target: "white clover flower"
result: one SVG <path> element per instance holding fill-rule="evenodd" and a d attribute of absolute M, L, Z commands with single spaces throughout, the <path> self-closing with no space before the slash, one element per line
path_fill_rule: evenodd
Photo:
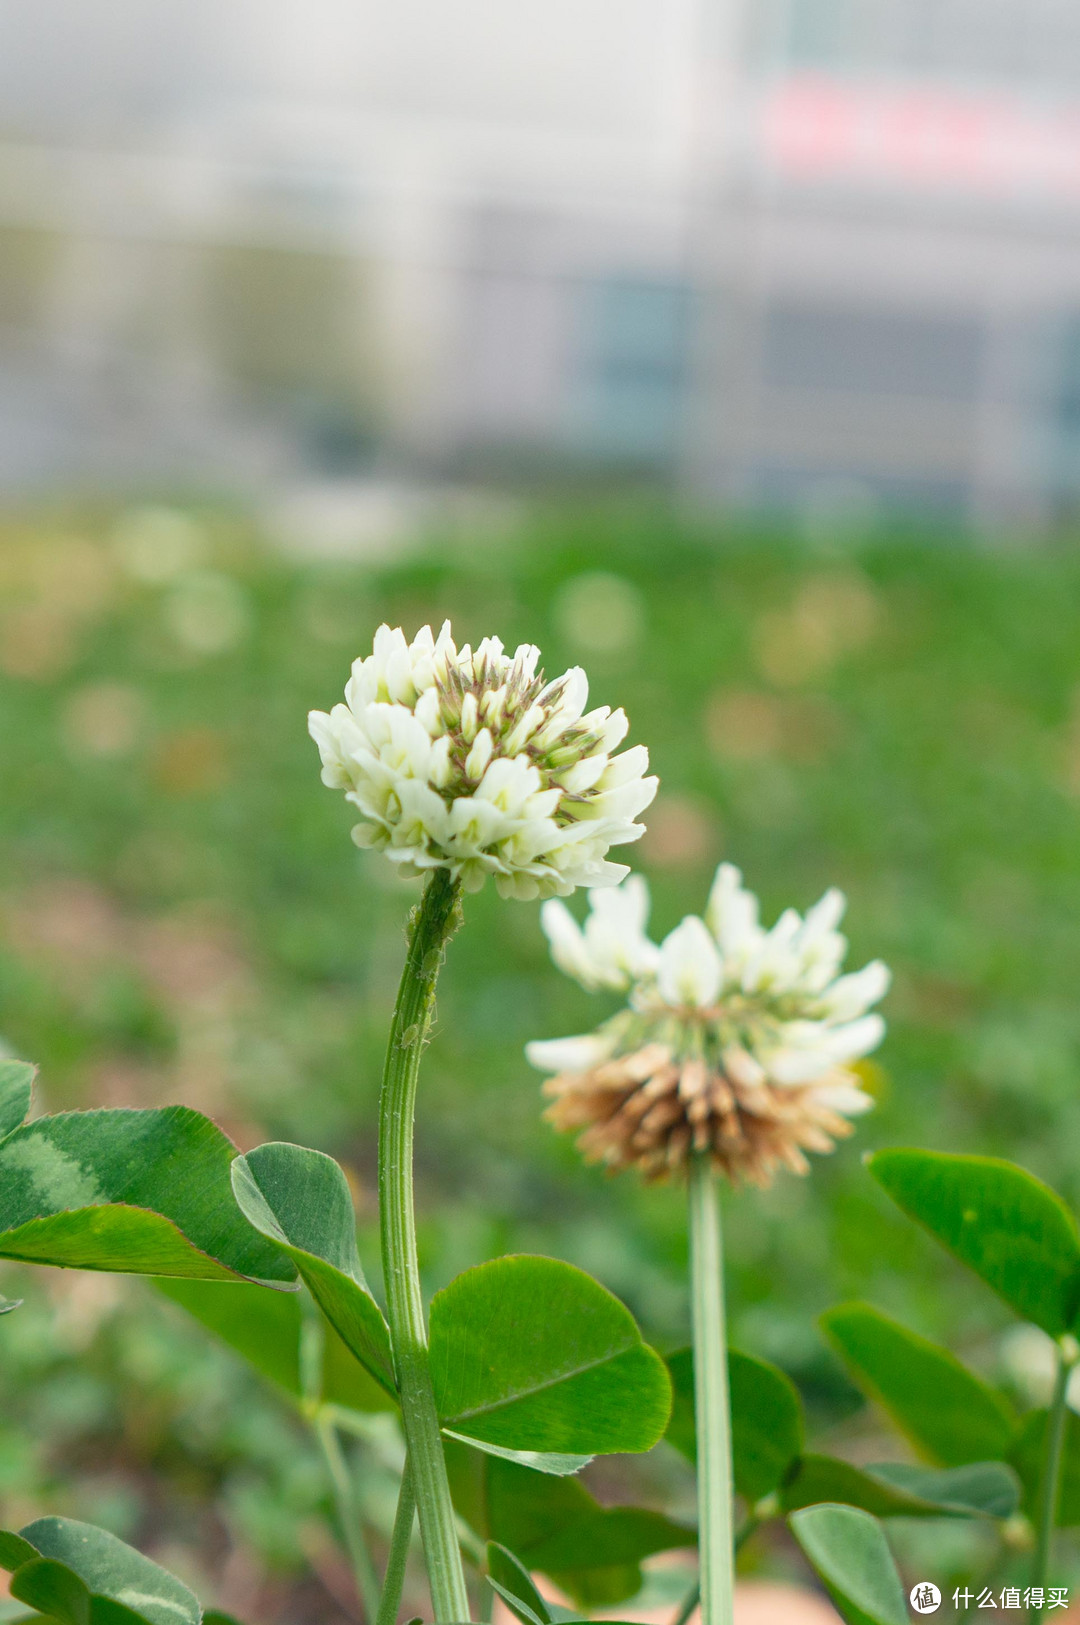
<path fill-rule="evenodd" d="M 787 909 L 769 931 L 760 924 L 758 900 L 744 887 L 739 870 L 726 863 L 717 870 L 704 917 L 688 916 L 657 946 L 646 935 L 649 901 L 646 883 L 636 875 L 614 890 L 589 894 L 590 911 L 583 929 L 560 902 L 547 901 L 540 916 L 556 964 L 588 990 L 609 989 L 628 993 L 627 1008 L 589 1035 L 531 1043 L 526 1052 L 537 1069 L 554 1074 L 544 1088 L 554 1101 L 547 1114 L 559 1130 L 584 1129 L 579 1142 L 587 1157 L 617 1168 L 636 1164 L 650 1179 L 684 1166 L 693 1152 L 707 1153 L 728 1177 L 767 1185 L 778 1166 L 806 1172 L 805 1150 L 830 1151 L 834 1140 L 852 1132 L 848 1120 L 872 1105 L 851 1065 L 876 1047 L 884 1034 L 883 1018 L 870 1010 L 887 992 L 890 972 L 877 960 L 855 974 L 839 975 L 848 944 L 837 929 L 846 901 L 832 889 L 803 917 Z"/>
<path fill-rule="evenodd" d="M 645 776 L 649 755 L 643 745 L 615 754 L 628 729 L 625 712 L 604 707 L 585 713 L 589 687 L 584 671 L 575 667 L 548 684 L 538 669 L 539 649 L 525 644 L 508 656 L 497 638 L 457 650 L 447 621 L 437 638 L 424 626 L 410 645 L 399 628 L 379 627 L 371 656 L 355 661 L 342 705 L 309 715 L 309 729 L 321 752 L 323 783 L 344 791 L 361 816 L 352 833 L 357 845 L 379 849 L 409 877 L 442 867 L 476 891 L 491 874 L 501 895 L 522 898 L 568 896 L 577 886 L 614 887 L 629 871 L 605 858 L 610 847 L 639 839 L 644 827 L 634 821 L 656 795 L 657 779 Z"/>

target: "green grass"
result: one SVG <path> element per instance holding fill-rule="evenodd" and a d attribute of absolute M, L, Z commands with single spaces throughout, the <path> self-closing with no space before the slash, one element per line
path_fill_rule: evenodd
<path fill-rule="evenodd" d="M 40 1062 L 47 1106 L 185 1101 L 208 1111 L 245 1144 L 285 1136 L 334 1152 L 355 1176 L 366 1266 L 375 1270 L 373 1147 L 381 1054 L 413 891 L 351 845 L 345 802 L 321 787 L 304 713 L 331 705 L 381 619 L 414 628 L 450 615 L 458 637 L 537 641 L 549 673 L 584 663 L 596 703 L 624 704 L 662 779 L 646 842 L 625 852 L 650 878 L 659 933 L 701 906 L 716 861 L 737 861 L 771 917 L 789 902 L 802 909 L 834 882 L 848 892 L 852 967 L 881 955 L 896 973 L 874 1082 L 881 1106 L 813 1176 L 729 1201 L 732 1317 L 737 1340 L 791 1368 L 826 1414 L 843 1408 L 845 1388 L 810 1318 L 840 1295 L 860 1294 L 959 1346 L 981 1346 L 1006 1316 L 889 1209 L 860 1166 L 862 1149 L 905 1143 L 1002 1154 L 1022 1162 L 1080 1202 L 1080 555 L 976 552 L 952 537 L 882 540 L 844 551 L 611 510 L 534 519 L 505 541 L 455 542 L 389 566 L 290 565 L 271 559 L 241 520 L 214 511 L 199 517 L 205 557 L 163 584 L 131 575 L 132 537 L 103 512 L 9 522 L 0 537 L 0 1032 L 16 1051 Z M 440 1022 L 422 1077 L 418 1150 L 425 1272 L 432 1288 L 478 1257 L 530 1248 L 580 1262 L 626 1298 L 655 1339 L 673 1345 L 687 1332 L 683 1194 L 603 1179 L 540 1121 L 539 1081 L 522 1058 L 526 1040 L 590 1027 L 611 1007 L 579 991 L 550 966 L 533 904 L 503 903 L 491 892 L 471 898 L 440 989 Z"/>

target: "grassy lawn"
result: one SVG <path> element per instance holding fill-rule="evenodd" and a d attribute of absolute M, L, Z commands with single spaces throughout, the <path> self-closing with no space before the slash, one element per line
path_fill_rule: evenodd
<path fill-rule="evenodd" d="M 646 842 L 623 853 L 648 875 L 660 934 L 700 907 L 717 860 L 738 862 L 772 916 L 838 883 L 848 894 L 853 967 L 880 955 L 895 969 L 887 1039 L 869 1073 L 880 1107 L 814 1176 L 729 1202 L 734 1338 L 796 1374 L 823 1423 L 837 1424 L 854 1402 L 814 1332 L 812 1316 L 840 1296 L 864 1296 L 989 1365 L 1007 1315 L 890 1211 L 859 1165 L 862 1149 L 907 1143 L 1007 1154 L 1080 1201 L 1080 554 L 976 552 L 951 537 L 896 538 L 840 550 L 611 510 L 536 518 L 505 540 L 452 541 L 391 564 L 287 564 L 269 556 L 243 518 L 211 510 L 188 521 L 96 510 L 6 520 L 0 535 L 0 1032 L 12 1049 L 40 1063 L 47 1107 L 184 1101 L 211 1113 L 244 1145 L 287 1137 L 334 1152 L 354 1173 L 366 1267 L 378 1267 L 373 1217 L 374 1125 L 382 1043 L 400 965 L 403 921 L 414 891 L 350 844 L 344 803 L 322 788 L 304 714 L 333 703 L 380 620 L 414 628 L 450 616 L 459 639 L 538 642 L 549 674 L 584 663 L 596 702 L 624 705 L 662 780 Z M 533 904 L 503 903 L 491 891 L 467 900 L 467 929 L 452 947 L 422 1089 L 418 1150 L 425 1269 L 433 1289 L 477 1257 L 515 1250 L 550 1252 L 583 1264 L 623 1296 L 662 1346 L 686 1339 L 682 1194 L 603 1179 L 540 1121 L 539 1080 L 522 1058 L 526 1040 L 583 1030 L 609 1011 L 551 967 Z M 0 1439 L 0 1492 L 32 1509 L 74 1452 L 88 1467 L 61 1475 L 69 1511 L 115 1497 L 114 1528 L 139 1531 L 146 1475 L 171 1485 L 168 1524 L 181 1545 L 217 1491 L 252 1541 L 289 1565 L 312 1489 L 268 1400 L 258 1442 L 221 1409 L 234 1370 L 167 1314 L 133 1341 L 119 1336 L 130 1292 L 41 1279 L 23 1331 L 14 1315 Z M 11 1420 L 18 1396 L 49 1381 L 69 1398 Z"/>

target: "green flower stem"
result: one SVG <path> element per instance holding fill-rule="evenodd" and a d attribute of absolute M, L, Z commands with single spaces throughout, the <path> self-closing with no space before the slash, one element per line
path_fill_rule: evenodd
<path fill-rule="evenodd" d="M 722 1243 L 719 1198 L 716 1177 L 707 1156 L 694 1156 L 689 1171 L 689 1203 L 697 1458 L 700 1581 L 703 1625 L 733 1625 L 734 1557 L 729 1385 L 725 1323 Z"/>
<path fill-rule="evenodd" d="M 1060 1496 L 1067 1414 L 1067 1393 L 1070 1377 L 1080 1358 L 1080 1347 L 1075 1338 L 1067 1334 L 1057 1342 L 1057 1367 L 1053 1395 L 1048 1416 L 1044 1464 L 1040 1487 L 1036 1529 L 1037 1535 L 1031 1580 L 1033 1586 L 1045 1586 L 1047 1582 Z"/>
<path fill-rule="evenodd" d="M 320 1410 L 313 1422 L 333 1489 L 338 1520 L 352 1567 L 359 1596 L 368 1625 L 376 1620 L 380 1604 L 380 1587 L 376 1571 L 364 1539 L 349 1470 L 336 1429 L 330 1417 Z"/>
<path fill-rule="evenodd" d="M 460 920 L 459 886 L 444 869 L 435 869 L 410 922 L 407 955 L 390 1032 L 380 1105 L 379 1152 L 379 1187 L 383 1266 L 389 1325 L 403 1421 L 435 1618 L 439 1625 L 471 1619 L 433 1391 L 416 1249 L 412 1167 L 414 1109 L 421 1054 L 434 1016 L 436 983 L 446 944 Z"/>
<path fill-rule="evenodd" d="M 395 1625 L 400 1605 L 408 1554 L 415 1517 L 416 1503 L 409 1461 L 406 1457 L 401 1480 L 397 1505 L 384 1577 L 382 1594 L 374 1625 Z"/>

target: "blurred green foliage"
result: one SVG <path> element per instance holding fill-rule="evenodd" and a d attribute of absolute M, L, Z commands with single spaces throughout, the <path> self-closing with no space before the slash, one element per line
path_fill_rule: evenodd
<path fill-rule="evenodd" d="M 622 853 L 649 876 L 659 934 L 702 905 L 715 862 L 736 861 L 772 917 L 838 883 L 848 894 L 852 968 L 881 955 L 895 970 L 887 1041 L 867 1072 L 880 1107 L 812 1176 L 728 1201 L 734 1340 L 784 1366 L 800 1382 L 817 1428 L 858 1428 L 857 1400 L 812 1319 L 837 1298 L 864 1297 L 1000 1375 L 1006 1313 L 896 1213 L 860 1167 L 860 1151 L 899 1142 L 1008 1155 L 1080 1203 L 1080 1000 L 1080 557 L 1071 551 L 981 552 L 953 537 L 902 537 L 834 547 L 675 519 L 647 508 L 538 516 L 497 535 L 435 537 L 397 562 L 294 562 L 272 555 L 242 514 L 89 508 L 7 519 L 0 535 L 0 1030 L 10 1050 L 38 1061 L 47 1108 L 184 1101 L 212 1114 L 243 1147 L 278 1136 L 332 1151 L 354 1177 L 365 1269 L 378 1280 L 374 1195 L 375 1110 L 384 1041 L 414 888 L 350 844 L 345 802 L 321 787 L 304 713 L 333 703 L 380 620 L 415 628 L 451 616 L 458 638 L 538 642 L 549 674 L 583 663 L 595 702 L 624 705 L 662 780 L 645 842 Z M 190 1552 L 207 1509 L 273 1568 L 302 1565 L 291 1506 L 315 1507 L 323 1493 L 313 1456 L 274 1450 L 277 1437 L 304 1437 L 270 1397 L 165 1304 L 146 1317 L 147 1288 L 4 1270 L 0 1290 L 31 1302 L 1 1324 L 0 1493 L 9 1525 L 45 1510 L 93 1516 L 136 1541 L 148 1523 Z M 468 1264 L 512 1249 L 552 1253 L 584 1266 L 626 1300 L 652 1339 L 669 1348 L 687 1337 L 682 1192 L 604 1179 L 540 1121 L 539 1081 L 522 1058 L 526 1040 L 588 1029 L 611 1010 L 551 967 L 533 904 L 502 903 L 491 890 L 471 899 L 440 987 L 440 1020 L 422 1080 L 417 1152 L 424 1270 L 433 1291 Z"/>

